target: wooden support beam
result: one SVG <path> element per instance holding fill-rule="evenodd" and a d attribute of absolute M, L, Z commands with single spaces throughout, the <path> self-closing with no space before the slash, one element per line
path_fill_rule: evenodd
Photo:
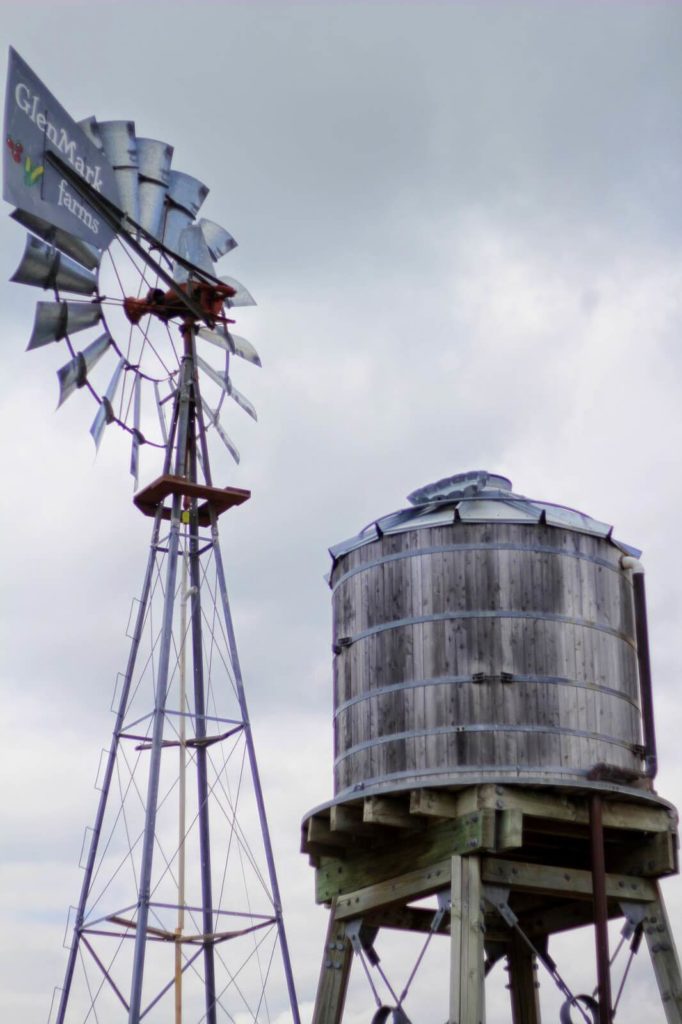
<path fill-rule="evenodd" d="M 682 1024 L 682 980 L 679 961 L 659 886 L 655 884 L 655 899 L 649 904 L 644 921 L 644 932 L 660 993 L 667 1024 Z"/>
<path fill-rule="evenodd" d="M 458 818 L 465 814 L 480 810 L 477 791 L 478 787 L 471 787 L 465 790 L 455 793 L 438 790 L 418 789 L 410 792 L 410 814 L 436 818 Z"/>
<path fill-rule="evenodd" d="M 586 899 L 574 900 L 567 899 L 557 904 L 553 904 L 544 909 L 523 913 L 518 913 L 520 927 L 531 938 L 547 935 L 552 935 L 593 924 L 594 918 L 593 910 L 591 901 Z M 612 919 L 621 917 L 622 913 L 617 905 L 612 902 L 609 908 L 609 917 Z"/>
<path fill-rule="evenodd" d="M 335 857 L 323 858 L 316 873 L 316 899 L 318 903 L 328 902 L 334 897 L 401 876 L 407 868 L 418 869 L 427 868 L 455 853 L 471 853 L 485 849 L 494 849 L 495 833 L 494 812 L 478 812 L 437 825 L 418 835 L 408 836 L 386 849 L 349 855 L 345 859 Z"/>
<path fill-rule="evenodd" d="M 403 903 L 435 893 L 448 887 L 450 883 L 450 858 L 423 868 L 405 873 L 400 876 L 373 884 L 344 895 L 338 895 L 336 903 L 336 919 L 343 920 L 362 916 L 369 910 L 395 903 Z"/>
<path fill-rule="evenodd" d="M 366 912 L 363 916 L 363 923 L 371 927 L 422 933 L 429 933 L 431 929 L 435 911 L 426 908 L 406 906 L 387 906 Z M 436 934 L 448 934 L 450 929 L 449 918 L 446 914 Z"/>
<path fill-rule="evenodd" d="M 355 805 L 351 804 L 338 804 L 330 807 L 330 827 L 332 832 L 349 834 L 356 838 L 361 837 L 371 838 L 381 834 L 383 830 L 374 825 L 363 822 L 363 808 L 362 804 Z"/>
<path fill-rule="evenodd" d="M 434 818 L 457 818 L 480 810 L 517 811 L 529 817 L 589 827 L 589 797 L 573 796 L 518 787 L 492 784 L 480 784 L 456 792 L 424 789 L 414 790 L 410 792 L 410 814 Z M 604 798 L 603 823 L 605 828 L 646 832 L 662 832 L 677 833 L 677 816 L 673 809 L 651 804 Z"/>
<path fill-rule="evenodd" d="M 484 882 L 528 892 L 535 892 L 553 895 L 564 893 L 575 898 L 592 899 L 592 882 L 591 871 L 510 861 L 488 857 L 482 859 L 482 877 Z M 606 877 L 607 896 L 611 899 L 637 901 L 650 901 L 654 899 L 656 891 L 654 884 L 646 879 L 625 875 L 608 873 Z"/>
<path fill-rule="evenodd" d="M 423 822 L 416 816 L 412 816 L 407 805 L 399 800 L 390 798 L 371 796 L 364 799 L 362 817 L 363 823 L 379 825 L 402 829 L 418 829 L 423 827 Z"/>
<path fill-rule="evenodd" d="M 657 832 L 640 841 L 633 847 L 607 853 L 607 863 L 610 868 L 622 873 L 645 877 L 657 878 L 678 873 L 677 835 L 667 832 Z"/>
<path fill-rule="evenodd" d="M 319 844 L 335 848 L 348 846 L 348 842 L 347 838 L 341 837 L 330 829 L 330 819 L 318 815 L 314 815 L 308 820 L 307 827 L 307 844 Z"/>
<path fill-rule="evenodd" d="M 342 1018 L 352 961 L 352 947 L 345 933 L 345 925 L 335 918 L 335 908 L 332 904 L 323 954 L 322 963 L 313 1015 L 312 1024 L 340 1024 Z"/>
<path fill-rule="evenodd" d="M 527 945 L 520 937 L 517 931 L 512 931 L 507 956 L 509 976 L 509 984 L 512 1012 L 512 1024 L 540 1024 L 539 984 L 537 976 L 537 965 L 535 957 Z"/>
<path fill-rule="evenodd" d="M 484 921 L 481 905 L 481 888 L 480 859 L 476 856 L 464 857 L 455 855 L 451 861 L 451 949 L 450 972 L 450 1006 L 449 1021 L 455 1024 L 481 1024 L 485 1019 L 484 992 Z"/>
<path fill-rule="evenodd" d="M 553 820 L 565 821 L 589 826 L 589 801 L 587 797 L 570 797 L 560 794 L 542 793 L 525 789 L 500 785 L 492 786 L 477 786 L 477 807 L 493 807 L 498 810 L 519 810 L 525 815 Z M 650 832 L 676 832 L 678 818 L 668 808 L 604 798 L 603 808 L 603 827 L 607 828 Z"/>
<path fill-rule="evenodd" d="M 497 812 L 495 823 L 496 834 L 495 839 L 495 850 L 500 851 L 523 847 L 523 813 L 517 809 L 510 809 Z"/>

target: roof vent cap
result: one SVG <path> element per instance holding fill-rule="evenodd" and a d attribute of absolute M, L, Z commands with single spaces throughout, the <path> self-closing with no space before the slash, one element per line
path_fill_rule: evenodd
<path fill-rule="evenodd" d="M 512 492 L 512 483 L 508 478 L 482 470 L 475 470 L 454 475 L 426 485 L 414 491 L 408 495 L 408 501 L 415 506 L 436 501 L 443 501 L 501 491 Z"/>

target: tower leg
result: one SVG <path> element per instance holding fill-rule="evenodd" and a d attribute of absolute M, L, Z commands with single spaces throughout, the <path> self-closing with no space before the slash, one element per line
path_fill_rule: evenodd
<path fill-rule="evenodd" d="M 668 1024 L 682 1024 L 682 979 L 679 962 L 667 915 L 658 884 L 656 884 L 657 899 L 648 904 L 644 924 L 644 931 L 663 1006 Z"/>
<path fill-rule="evenodd" d="M 484 919 L 481 905 L 482 900 L 480 860 L 476 855 L 460 856 L 452 856 L 450 1000 L 449 1024 L 485 1024 L 484 983 Z"/>
<path fill-rule="evenodd" d="M 533 953 L 516 932 L 512 932 L 508 956 L 509 978 L 513 1024 L 540 1024 L 539 987 L 537 981 L 537 969 Z"/>
<path fill-rule="evenodd" d="M 331 908 L 313 1016 L 312 1024 L 339 1024 L 342 1018 L 352 961 L 352 948 L 346 934 L 344 921 L 335 921 L 335 900 Z"/>

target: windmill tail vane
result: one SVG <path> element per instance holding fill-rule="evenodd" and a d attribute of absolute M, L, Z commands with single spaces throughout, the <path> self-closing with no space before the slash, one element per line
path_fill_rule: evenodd
<path fill-rule="evenodd" d="M 65 977 L 54 1001 L 56 1024 L 76 1024 L 94 1019 L 141 1024 L 234 1021 L 269 1022 L 274 1016 L 300 1023 L 274 859 L 220 549 L 218 516 L 249 499 L 248 489 L 214 486 L 208 440 L 212 429 L 237 463 L 240 453 L 223 426 L 226 397 L 256 419 L 254 406 L 231 381 L 231 358 L 261 366 L 253 344 L 232 332 L 231 308 L 255 304 L 251 295 L 236 279 L 218 276 L 214 263 L 237 246 L 232 234 L 214 222 L 197 216 L 209 190 L 201 181 L 172 167 L 173 147 L 138 135 L 132 121 L 73 120 L 21 57 L 11 49 L 5 114 L 4 197 L 15 208 L 10 216 L 30 232 L 14 282 L 54 292 L 54 300 L 38 302 L 28 350 L 63 341 L 69 358 L 58 372 L 60 406 L 79 389 L 89 392 L 97 405 L 90 432 L 98 448 L 108 424 L 116 424 L 131 437 L 130 470 L 137 485 L 142 446 L 162 453 L 162 473 L 135 494 L 135 505 L 153 520 L 150 550 L 116 698 L 115 724 L 104 767 L 94 825 L 86 840 L 82 883 L 69 943 Z"/>

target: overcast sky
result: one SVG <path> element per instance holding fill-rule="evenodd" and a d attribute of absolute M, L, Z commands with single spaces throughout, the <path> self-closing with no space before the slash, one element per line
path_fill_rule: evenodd
<path fill-rule="evenodd" d="M 239 469 L 216 450 L 215 482 L 252 488 L 252 502 L 222 520 L 228 575 L 304 1014 L 314 996 L 326 914 L 314 905 L 312 873 L 298 851 L 300 817 L 332 795 L 330 610 L 327 547 L 398 506 L 415 487 L 458 471 L 481 468 L 506 474 L 521 493 L 579 508 L 615 526 L 617 536 L 645 550 L 661 768 L 657 789 L 674 803 L 682 799 L 679 630 L 682 615 L 680 349 L 682 321 L 682 4 L 645 2 L 441 3 L 55 3 L 1 3 L 0 38 L 13 45 L 74 117 L 132 118 L 139 132 L 175 145 L 174 166 L 202 178 L 212 189 L 204 213 L 229 228 L 241 244 L 220 266 L 251 289 L 259 306 L 239 313 L 239 329 L 261 352 L 263 370 L 242 364 L 234 380 L 259 409 L 258 425 L 234 407 L 226 425 L 243 453 Z M 92 780 L 112 725 L 108 709 L 114 676 L 125 660 L 128 609 L 142 582 L 150 524 L 132 508 L 127 449 L 110 429 L 94 461 L 88 395 L 77 394 L 56 414 L 56 369 L 67 359 L 59 344 L 25 354 L 37 293 L 8 282 L 23 250 L 24 233 L 6 217 L 0 223 L 0 278 L 4 367 L 0 411 L 3 427 L 3 691 L 0 1009 L 3 1019 L 42 1024 L 64 966 L 61 942 L 67 906 L 78 896 L 80 839 L 96 808 Z M 619 1022 L 637 1022 L 653 992 L 644 951 Z M 561 966 L 583 991 L 595 983 L 584 937 L 581 958 L 569 944 Z M 663 886 L 681 942 L 682 885 L 674 879 Z M 500 981 L 488 1024 L 508 1020 Z M 352 1020 L 369 1020 L 372 1003 L 366 991 Z M 664 1021 L 655 1003 L 646 1021 Z"/>

